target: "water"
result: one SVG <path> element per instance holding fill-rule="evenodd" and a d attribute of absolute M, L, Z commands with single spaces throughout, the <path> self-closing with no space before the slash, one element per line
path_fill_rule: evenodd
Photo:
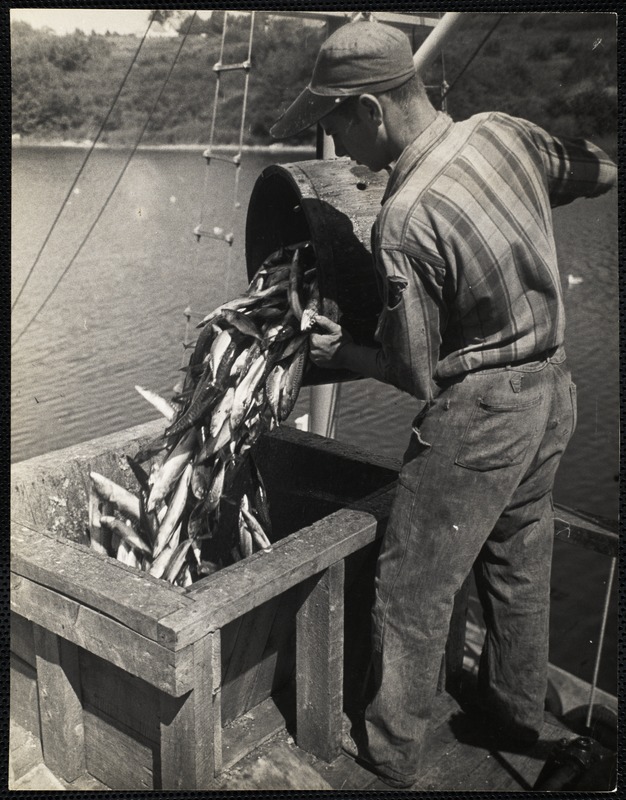
<path fill-rule="evenodd" d="M 302 153 L 256 153 L 246 155 L 240 171 L 239 209 L 233 210 L 234 167 L 217 161 L 208 170 L 199 151 L 142 151 L 134 157 L 107 209 L 47 305 L 17 343 L 12 353 L 11 458 L 15 462 L 155 418 L 153 410 L 132 388 L 139 383 L 169 397 L 183 359 L 184 309 L 188 306 L 199 315 L 240 292 L 247 284 L 243 246 L 247 201 L 257 176 L 267 164 L 300 160 Z M 553 213 L 568 316 L 567 350 L 579 397 L 579 426 L 561 465 L 554 492 L 557 502 L 616 519 L 618 502 L 618 310 L 617 197 L 614 193 L 594 200 L 580 200 Z M 67 148 L 22 148 L 13 150 L 12 217 L 12 295 L 15 299 L 86 152 Z M 12 315 L 12 340 L 20 334 L 77 250 L 125 162 L 125 151 L 95 151 Z M 561 643 L 554 660 L 590 679 L 608 560 L 557 542 L 553 603 Z M 415 405 L 408 396 L 371 380 L 342 385 L 336 437 L 393 457 L 402 455 Z M 611 612 L 601 686 L 615 690 L 616 613 Z M 235 234 L 233 246 L 211 239 L 196 240 L 192 232 L 197 223 L 210 230 L 217 226 Z M 307 412 L 308 390 L 303 391 L 293 416 Z M 567 282 L 568 274 L 583 281 Z"/>

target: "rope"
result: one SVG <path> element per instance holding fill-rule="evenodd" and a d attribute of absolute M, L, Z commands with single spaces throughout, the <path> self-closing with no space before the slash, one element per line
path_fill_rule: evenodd
<path fill-rule="evenodd" d="M 160 90 L 143 127 L 121 171 L 103 205 L 75 253 L 35 313 L 14 341 L 11 346 L 15 346 L 43 309 L 73 264 L 102 216 L 135 154 L 167 85 L 188 36 L 197 12 L 194 11 L 194 15 L 189 26 L 182 39 L 172 64 L 165 78 Z"/>
<path fill-rule="evenodd" d="M 442 72 L 440 93 L 441 105 L 441 109 L 443 112 L 447 112 L 447 104 L 446 95 L 449 88 L 446 78 L 445 52 L 445 48 L 441 48 L 441 68 Z M 440 12 L 440 21 L 442 18 L 444 13 Z"/>
<path fill-rule="evenodd" d="M 250 72 L 249 68 L 245 70 L 244 89 L 240 129 L 238 153 L 238 160 L 235 170 L 233 201 L 234 210 L 236 211 L 238 207 L 238 197 L 241 162 L 248 97 L 248 92 Z M 253 10 L 250 14 L 250 26 L 247 61 L 249 65 L 251 61 L 255 13 Z M 229 248 L 226 281 L 226 293 L 227 299 L 230 295 L 230 289 L 232 266 L 232 248 Z"/>
<path fill-rule="evenodd" d="M 33 273 L 36 266 L 57 224 L 78 181 L 81 176 L 88 161 L 97 143 L 101 136 L 111 114 L 119 98 L 134 65 L 145 42 L 148 33 L 156 15 L 156 11 L 154 11 L 149 21 L 147 28 L 132 59 L 125 75 L 101 124 L 96 136 L 87 152 L 83 161 L 42 244 L 30 269 L 11 307 L 11 311 L 13 311 Z"/>
<path fill-rule="evenodd" d="M 221 71 L 216 72 L 216 80 L 213 105 L 209 137 L 207 152 L 212 154 L 216 125 L 219 96 L 221 85 Z M 223 58 L 225 45 L 228 11 L 224 11 L 219 58 L 218 63 L 223 63 Z M 203 197 L 208 196 L 209 184 L 209 171 L 205 168 L 204 177 Z M 195 230 L 201 230 L 204 226 L 204 208 L 201 202 L 199 220 Z M 198 255 L 196 258 L 196 268 L 198 265 Z M 198 235 L 198 242 L 201 240 Z"/>
<path fill-rule="evenodd" d="M 612 589 L 616 566 L 617 559 L 613 557 L 611 562 L 605 597 L 598 643 L 595 662 L 588 703 L 585 726 L 590 729 L 593 711 L 594 699 L 597 685 L 599 670 L 603 647 Z"/>
<path fill-rule="evenodd" d="M 463 68 L 455 78 L 455 79 L 442 93 L 442 100 L 444 100 L 451 91 L 468 68 L 479 52 L 498 26 L 504 17 L 505 15 L 501 14 L 481 42 Z"/>
<path fill-rule="evenodd" d="M 240 159 L 242 154 L 245 124 L 245 120 L 247 111 L 248 92 L 250 72 L 248 68 L 245 73 L 243 101 L 242 102 L 242 111 L 239 140 L 239 148 L 238 153 Z M 253 36 L 255 12 L 251 12 L 247 62 L 251 62 Z M 234 201 L 235 208 L 237 208 L 238 197 L 239 177 L 240 168 L 238 163 L 235 176 Z"/>

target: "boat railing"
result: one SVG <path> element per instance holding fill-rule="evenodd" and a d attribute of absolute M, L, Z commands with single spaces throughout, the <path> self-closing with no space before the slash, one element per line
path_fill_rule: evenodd
<path fill-rule="evenodd" d="M 609 572 L 607 578 L 599 633 L 594 663 L 594 667 L 589 696 L 585 727 L 590 728 L 604 642 L 617 561 L 619 543 L 618 522 L 612 520 L 562 506 L 555 506 L 555 538 L 601 554 L 610 558 Z"/>

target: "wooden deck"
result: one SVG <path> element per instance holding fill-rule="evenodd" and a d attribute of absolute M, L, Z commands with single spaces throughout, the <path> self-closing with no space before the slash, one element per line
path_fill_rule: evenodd
<path fill-rule="evenodd" d="M 534 747 L 525 754 L 491 750 L 481 743 L 469 719 L 449 694 L 443 693 L 438 696 L 425 755 L 425 771 L 414 788 L 420 791 L 530 791 L 555 742 L 564 737 L 573 738 L 575 734 L 564 729 L 555 718 L 547 716 L 540 739 Z M 288 730 L 282 729 L 219 776 L 211 789 L 235 791 L 268 790 L 325 790 L 394 791 L 373 774 L 343 754 L 330 763 L 323 762 L 298 748 Z M 39 742 L 15 725 L 11 728 L 11 790 L 52 790 L 56 789 L 105 790 L 109 788 L 86 774 L 70 784 L 53 775 L 43 764 Z M 254 710 L 237 721 L 228 738 L 244 746 L 248 729 L 254 728 L 257 721 Z M 256 714 L 277 713 L 268 704 L 263 704 Z"/>

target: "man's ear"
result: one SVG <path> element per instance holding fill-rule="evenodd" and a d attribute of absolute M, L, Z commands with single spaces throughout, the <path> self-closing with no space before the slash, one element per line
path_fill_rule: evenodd
<path fill-rule="evenodd" d="M 359 98 L 358 108 L 360 113 L 364 115 L 367 120 L 373 122 L 379 126 L 383 119 L 383 110 L 379 100 L 375 95 L 369 94 L 361 94 Z"/>

